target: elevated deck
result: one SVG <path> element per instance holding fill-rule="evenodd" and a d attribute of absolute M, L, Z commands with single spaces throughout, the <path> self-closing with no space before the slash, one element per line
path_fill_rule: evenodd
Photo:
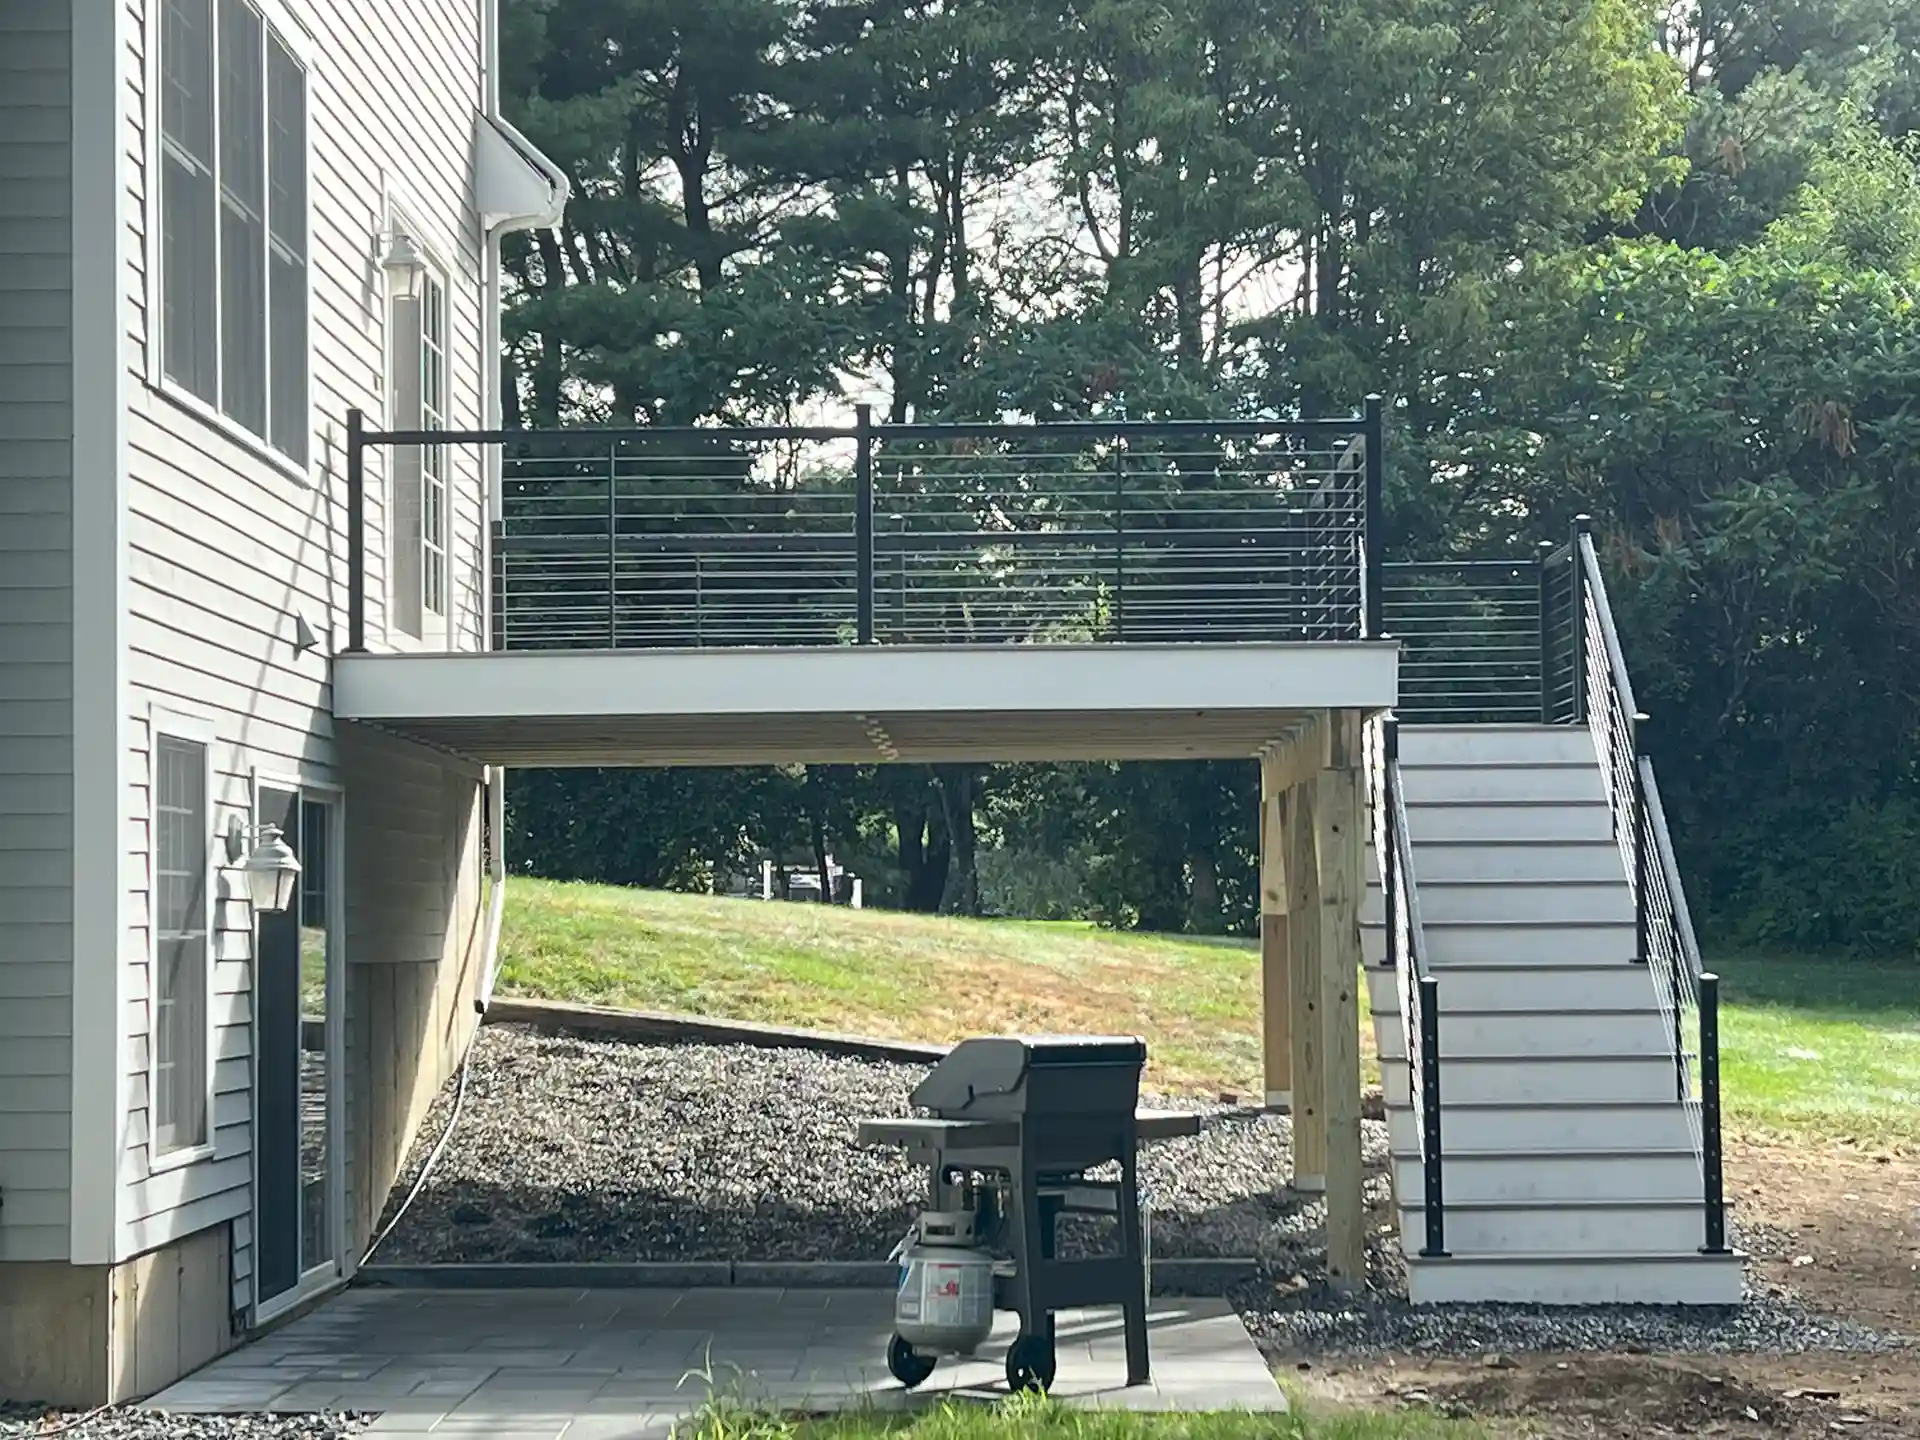
<path fill-rule="evenodd" d="M 458 655 L 342 655 L 335 663 L 335 714 L 488 763 L 509 766 L 713 765 L 1253 757 L 1287 736 L 1312 710 L 1381 710 L 1393 704 L 1398 647 L 1387 642 L 1162 645 L 891 646 L 648 651 L 529 651 Z"/>

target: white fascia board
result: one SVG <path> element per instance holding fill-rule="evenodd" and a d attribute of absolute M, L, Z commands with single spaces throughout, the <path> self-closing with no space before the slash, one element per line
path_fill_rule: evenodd
<path fill-rule="evenodd" d="M 499 235 L 518 230 L 558 227 L 572 192 L 563 170 L 506 120 L 477 110 L 474 124 L 476 209 L 487 234 Z"/>
<path fill-rule="evenodd" d="M 638 652 L 497 652 L 476 655 L 342 656 L 335 661 L 335 712 L 340 718 L 370 720 L 726 715 L 1190 711 L 1390 708 L 1396 701 L 1398 645 L 1394 642 L 1288 644 L 935 647 L 857 647 Z"/>

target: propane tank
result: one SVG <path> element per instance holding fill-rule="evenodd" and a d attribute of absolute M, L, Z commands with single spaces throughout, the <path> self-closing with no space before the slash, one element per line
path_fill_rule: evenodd
<path fill-rule="evenodd" d="M 989 1337 L 993 1323 L 993 1258 L 977 1244 L 972 1212 L 922 1212 L 901 1254 L 894 1327 L 898 1337 L 920 1355 L 971 1354 Z"/>

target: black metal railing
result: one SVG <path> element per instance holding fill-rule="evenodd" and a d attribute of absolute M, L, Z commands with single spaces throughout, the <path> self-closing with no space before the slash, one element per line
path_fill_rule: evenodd
<path fill-rule="evenodd" d="M 1389 712 L 1368 726 L 1366 764 L 1375 856 L 1381 875 L 1386 967 L 1395 974 L 1406 1054 L 1411 1119 L 1415 1129 L 1422 1171 L 1423 1258 L 1446 1257 L 1439 985 L 1427 959 L 1399 753 L 1399 718 Z"/>
<path fill-rule="evenodd" d="M 1297 422 L 1126 422 L 876 425 L 862 406 L 852 426 L 464 432 L 375 432 L 355 413 L 348 424 L 350 649 L 366 648 L 368 456 L 423 444 L 497 451 L 501 502 L 491 535 L 491 623 L 495 648 L 631 649 L 724 646 L 1130 641 L 1354 640 L 1380 634 L 1380 403 L 1371 398 L 1361 418 Z"/>
<path fill-rule="evenodd" d="M 1385 566 L 1382 634 L 1402 644 L 1397 716 L 1407 723 L 1542 723 L 1590 728 L 1632 897 L 1636 959 L 1648 967 L 1668 1032 L 1679 1098 L 1686 1103 L 1701 1166 L 1707 1251 L 1724 1254 L 1726 1241 L 1721 1135 L 1717 983 L 1702 965 L 1651 764 L 1644 751 L 1645 716 L 1636 702 L 1587 517 L 1580 516 L 1566 544 L 1545 544 L 1529 559 L 1391 563 Z"/>
<path fill-rule="evenodd" d="M 1584 719 L 1593 734 L 1615 834 L 1629 875 L 1635 915 L 1636 959 L 1649 968 L 1671 1045 L 1677 1098 L 1686 1106 L 1702 1177 L 1703 1253 L 1726 1253 L 1718 1024 L 1718 983 L 1702 962 L 1651 761 L 1641 748 L 1647 717 L 1638 710 L 1587 517 L 1577 518 L 1571 548 L 1573 636 L 1569 647 L 1580 663 L 1575 673 L 1574 719 Z"/>

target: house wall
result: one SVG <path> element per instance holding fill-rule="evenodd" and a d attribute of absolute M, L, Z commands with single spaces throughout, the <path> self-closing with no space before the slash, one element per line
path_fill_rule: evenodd
<path fill-rule="evenodd" d="M 0 0 L 0 1196 L 0 1272 L 13 1262 L 65 1259 L 69 1253 L 74 822 L 73 671 L 72 95 L 71 0 Z M 6 1280 L 0 1276 L 0 1317 L 8 1313 Z M 0 1318 L 0 1351 L 7 1347 L 7 1322 Z"/>
<path fill-rule="evenodd" d="M 127 703 L 130 767 L 124 811 L 134 874 L 126 948 L 131 975 L 123 1020 L 127 1068 L 117 1254 L 124 1258 L 232 1222 L 231 1307 L 239 1312 L 251 1301 L 251 917 L 234 876 L 223 876 L 216 918 L 215 1154 L 183 1168 L 155 1172 L 148 1144 L 150 720 L 155 707 L 202 716 L 215 727 L 215 829 L 249 815 L 255 774 L 345 786 L 349 858 L 347 905 L 357 913 L 356 883 L 370 873 L 360 812 L 379 813 L 381 772 L 349 773 L 332 715 L 327 655 L 345 640 L 346 550 L 344 427 L 350 406 L 382 423 L 387 389 L 386 280 L 375 259 L 390 196 L 404 197 L 409 220 L 449 269 L 451 424 L 480 423 L 481 243 L 470 200 L 469 155 L 483 56 L 476 0 L 367 0 L 349 7 L 299 0 L 266 7 L 305 32 L 308 72 L 310 236 L 311 462 L 301 473 L 175 399 L 158 379 L 158 264 L 145 242 L 158 223 L 147 190 L 158 169 L 152 46 L 158 0 L 127 0 L 133 31 L 126 117 L 131 165 L 125 217 L 132 248 L 124 355 L 129 373 Z M 452 485 L 455 644 L 475 649 L 481 636 L 485 490 L 474 457 L 459 455 Z M 385 1013 L 412 1029 L 426 1006 L 408 987 L 434 984 L 437 956 L 420 955 L 394 979 L 348 985 L 351 1064 L 360 1065 Z M 384 622 L 384 469 L 369 463 L 370 639 L 379 646 Z M 297 616 L 320 637 L 316 649 L 294 653 Z M 389 849 L 384 863 L 404 869 L 414 857 Z M 369 1096 L 372 1114 L 390 1107 Z"/>

